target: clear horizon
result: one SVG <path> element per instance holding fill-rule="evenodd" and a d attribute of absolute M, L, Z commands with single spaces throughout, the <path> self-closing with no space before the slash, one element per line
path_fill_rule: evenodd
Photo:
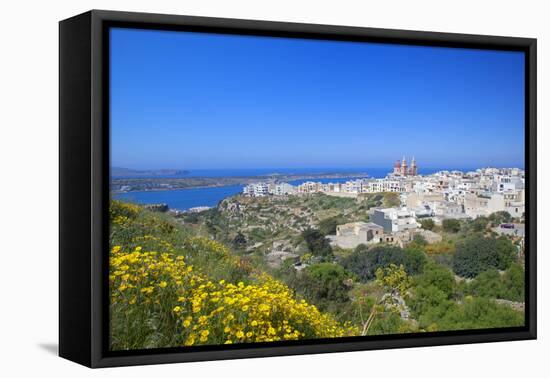
<path fill-rule="evenodd" d="M 338 172 L 346 173 L 347 169 L 351 173 L 360 172 L 361 170 L 376 169 L 387 169 L 388 172 L 393 170 L 393 164 L 395 161 L 386 166 L 345 167 L 262 167 L 246 167 L 206 168 L 193 168 L 171 167 L 149 168 L 111 166 L 111 169 L 127 169 L 137 171 L 151 171 L 170 170 L 193 171 L 242 171 L 251 170 L 261 171 L 274 170 L 272 171 L 282 170 L 287 171 L 294 170 L 302 172 L 309 170 L 313 173 L 315 171 Z M 428 166 L 422 166 L 418 168 L 421 170 L 465 170 L 465 169 L 472 170 L 487 168 L 506 169 L 518 168 L 523 170 L 525 166 L 514 165 L 512 166 L 468 166 L 460 167 L 454 166 L 450 167 Z"/>
<path fill-rule="evenodd" d="M 391 169 L 396 159 L 416 157 L 420 169 L 448 169 L 494 167 L 524 168 L 524 53 L 513 52 L 329 41 L 158 31 L 114 28 L 111 32 L 111 166 L 141 170 L 164 169 L 198 170 L 275 169 Z"/>

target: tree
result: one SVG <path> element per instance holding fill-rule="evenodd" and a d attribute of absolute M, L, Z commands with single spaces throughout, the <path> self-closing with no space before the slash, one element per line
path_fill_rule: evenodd
<path fill-rule="evenodd" d="M 369 248 L 364 245 L 359 245 L 351 254 L 342 260 L 342 264 L 345 268 L 354 273 L 364 282 L 375 278 L 375 273 L 378 268 L 386 268 L 393 264 L 397 266 L 403 265 L 408 274 L 416 274 L 420 272 L 425 264 L 426 258 L 422 251 L 415 249 L 410 249 L 406 251 L 399 247 L 382 245 Z"/>
<path fill-rule="evenodd" d="M 486 230 L 487 226 L 489 223 L 489 219 L 486 217 L 480 216 L 470 222 L 469 221 L 468 228 L 473 232 L 483 232 Z"/>
<path fill-rule="evenodd" d="M 453 306 L 455 302 L 449 299 L 448 295 L 433 285 L 428 286 L 420 286 L 414 287 L 412 297 L 407 302 L 411 310 L 414 317 L 419 320 L 421 328 L 427 328 L 436 322 Z"/>
<path fill-rule="evenodd" d="M 427 262 L 426 256 L 422 249 L 417 246 L 419 245 L 411 245 L 405 250 L 405 254 L 404 265 L 408 274 L 418 274 L 422 272 Z"/>
<path fill-rule="evenodd" d="M 424 268 L 424 272 L 414 278 L 414 283 L 411 289 L 411 298 L 406 301 L 413 315 L 418 321 L 418 325 L 422 330 L 435 331 L 513 326 L 522 324 L 523 318 L 522 314 L 505 306 L 495 303 L 493 298 L 510 298 L 504 289 L 503 281 L 508 271 L 502 276 L 496 269 L 492 268 L 481 273 L 469 283 L 456 283 L 452 271 L 430 261 Z M 521 288 L 522 273 L 520 265 L 513 265 L 509 270 L 513 270 L 510 275 L 510 279 L 516 281 L 510 286 Z M 465 294 L 472 294 L 478 296 L 467 295 L 463 297 L 461 302 L 456 302 L 456 298 L 461 295 L 461 290 L 465 290 Z"/>
<path fill-rule="evenodd" d="M 247 242 L 245 235 L 243 234 L 239 231 L 233 240 L 232 243 L 235 248 L 240 249 L 245 247 Z"/>
<path fill-rule="evenodd" d="M 493 268 L 492 268 L 480 273 L 475 279 L 469 283 L 468 287 L 467 292 L 475 296 L 482 297 L 501 298 L 504 291 L 503 282 L 502 282 L 500 274 L 497 269 Z"/>
<path fill-rule="evenodd" d="M 442 223 L 443 230 L 447 232 L 454 233 L 458 233 L 456 232 L 460 231 L 461 225 L 459 220 L 455 219 L 444 219 Z"/>
<path fill-rule="evenodd" d="M 330 311 L 337 312 L 341 310 L 343 304 L 349 302 L 349 297 L 348 293 L 350 289 L 349 283 L 352 278 L 352 274 L 348 272 L 340 265 L 331 263 L 320 263 L 309 266 L 299 274 L 292 275 L 289 284 L 292 287 L 308 301 L 316 305 L 322 311 Z"/>
<path fill-rule="evenodd" d="M 407 302 L 415 318 L 419 319 L 420 327 L 424 329 L 430 329 L 435 327 L 435 323 L 455 304 L 452 298 L 455 292 L 456 285 L 453 274 L 451 270 L 433 262 L 426 263 L 422 274 L 415 277 L 411 298 Z"/>
<path fill-rule="evenodd" d="M 369 249 L 364 245 L 359 245 L 350 256 L 343 259 L 342 264 L 345 268 L 356 274 L 364 282 L 375 278 L 375 273 L 378 268 L 384 268 L 393 263 L 397 265 L 403 264 L 404 256 L 403 250 L 401 248 L 390 246 L 376 246 Z"/>
<path fill-rule="evenodd" d="M 518 264 L 514 263 L 501 275 L 497 270 L 493 268 L 481 273 L 467 285 L 467 292 L 474 296 L 492 298 L 499 298 L 519 302 L 524 301 L 525 281 L 525 276 L 523 268 Z"/>
<path fill-rule="evenodd" d="M 512 221 L 512 218 L 510 214 L 506 211 L 499 211 L 493 213 L 488 216 L 488 220 L 490 221 L 493 226 L 497 226 L 500 224 L 504 223 L 508 223 Z"/>
<path fill-rule="evenodd" d="M 475 235 L 467 238 L 457 243 L 456 250 L 453 260 L 453 270 L 460 276 L 472 278 L 476 276 L 480 273 L 489 269 L 494 268 L 502 270 L 507 268 L 512 263 L 514 256 L 514 246 L 508 239 L 504 238 L 495 239 L 493 238 L 485 238 L 479 235 Z"/>
<path fill-rule="evenodd" d="M 405 310 L 406 306 L 404 302 L 403 298 L 408 296 L 408 290 L 412 284 L 412 280 L 407 274 L 403 265 L 397 266 L 391 263 L 388 267 L 382 268 L 378 268 L 375 273 L 376 277 L 376 283 L 383 288 L 386 293 L 376 300 L 376 303 L 373 304 L 368 319 L 363 322 L 361 335 L 367 335 L 376 318 L 384 313 L 388 308 L 390 310 L 379 324 L 383 330 L 394 332 L 402 323 L 401 319 L 397 317 L 397 313 Z"/>
<path fill-rule="evenodd" d="M 424 287 L 433 286 L 444 293 L 447 298 L 451 296 L 454 290 L 455 286 L 455 281 L 454 276 L 451 270 L 449 269 L 434 263 L 428 263 L 424 268 L 424 272 L 416 278 L 416 282 L 417 286 L 422 286 Z"/>
<path fill-rule="evenodd" d="M 507 269 L 516 258 L 517 249 L 514 245 L 508 238 L 504 237 L 500 237 L 496 239 L 496 245 L 498 252 L 499 258 L 497 268 L 501 270 Z"/>
<path fill-rule="evenodd" d="M 522 302 L 524 301 L 525 287 L 525 274 L 524 270 L 520 264 L 513 263 L 504 274 L 502 277 L 503 287 L 503 298 L 509 300 Z"/>
<path fill-rule="evenodd" d="M 412 286 L 412 279 L 407 274 L 403 265 L 397 266 L 394 264 L 390 264 L 389 266 L 383 269 L 382 268 L 378 268 L 375 273 L 376 277 L 376 281 L 378 285 L 382 286 L 386 291 L 398 293 L 400 295 L 405 295 L 406 291 Z"/>
<path fill-rule="evenodd" d="M 336 234 L 336 228 L 338 224 L 346 223 L 339 217 L 331 217 L 320 221 L 318 227 L 320 232 L 326 236 L 327 235 L 332 235 Z"/>
<path fill-rule="evenodd" d="M 309 228 L 302 232 L 302 236 L 306 243 L 309 251 L 315 256 L 320 258 L 325 261 L 332 259 L 333 255 L 332 247 L 330 245 L 329 241 L 325 237 L 319 230 Z"/>
<path fill-rule="evenodd" d="M 433 229 L 435 226 L 435 222 L 431 219 L 423 219 L 425 220 L 421 220 L 420 223 L 422 228 L 428 230 L 433 230 Z"/>

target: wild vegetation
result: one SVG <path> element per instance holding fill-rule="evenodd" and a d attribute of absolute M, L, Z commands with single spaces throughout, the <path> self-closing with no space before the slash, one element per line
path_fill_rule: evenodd
<path fill-rule="evenodd" d="M 165 214 L 155 213 L 134 205 L 113 201 L 111 205 L 111 248 L 110 271 L 111 311 L 111 347 L 115 350 L 189 345 L 261 342 L 315 338 L 521 326 L 524 321 L 523 311 L 518 310 L 524 299 L 524 269 L 514 241 L 503 237 L 497 238 L 490 231 L 491 224 L 501 220 L 502 215 L 444 226 L 427 225 L 444 236 L 441 242 L 428 245 L 423 238 L 417 238 L 405 248 L 382 244 L 371 246 L 360 245 L 352 250 L 333 249 L 326 239 L 342 221 L 368 220 L 368 209 L 388 201 L 384 195 L 354 199 L 315 195 L 282 199 L 233 197 L 223 201 L 218 208 L 177 218 Z M 275 245 L 295 256 L 282 261 L 279 266 L 269 266 L 264 259 Z"/>
<path fill-rule="evenodd" d="M 341 337 L 358 333 L 352 325 L 338 322 L 329 314 L 323 314 L 314 306 L 301 299 L 296 298 L 288 287 L 267 274 L 256 269 L 244 260 L 234 255 L 222 244 L 207 239 L 181 235 L 177 226 L 168 220 L 143 210 L 134 205 L 111 202 L 111 220 L 112 226 L 109 282 L 111 295 L 110 320 L 111 349 L 115 350 L 163 347 L 202 344 L 227 344 L 239 342 L 261 342 L 307 338 L 320 338 Z"/>
<path fill-rule="evenodd" d="M 316 229 L 324 235 L 336 234 L 336 225 L 349 222 L 369 220 L 368 210 L 374 206 L 389 206 L 400 199 L 393 193 L 387 193 L 368 195 L 362 195 L 359 199 L 338 197 L 318 193 L 306 196 L 291 196 L 253 197 L 235 196 L 224 199 L 217 207 L 198 214 L 194 213 L 182 215 L 182 219 L 187 227 L 195 234 L 207 237 L 211 237 L 225 244 L 231 244 L 238 235 L 242 242 L 240 248 L 246 248 L 250 251 L 263 252 L 275 241 L 282 240 L 288 241 L 291 245 L 306 252 L 307 248 L 301 235 L 306 229 Z"/>

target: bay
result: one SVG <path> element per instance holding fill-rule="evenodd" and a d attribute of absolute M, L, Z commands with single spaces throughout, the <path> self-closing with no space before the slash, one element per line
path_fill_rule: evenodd
<path fill-rule="evenodd" d="M 187 210 L 191 208 L 203 206 L 214 207 L 225 198 L 241 193 L 245 185 L 229 185 L 230 186 L 196 188 L 173 190 L 151 191 L 142 191 L 113 193 L 113 198 L 119 200 L 141 204 L 166 204 L 170 209 L 179 210 Z M 230 170 L 191 171 L 190 177 L 196 176 L 201 177 L 224 177 L 247 176 L 261 176 L 277 172 L 282 173 L 296 173 L 302 170 L 276 169 L 265 169 L 261 170 Z M 293 180 L 288 183 L 296 186 L 309 181 L 325 183 L 342 183 L 359 177 L 341 177 L 339 178 L 325 178 Z M 371 168 L 356 171 L 359 172 L 367 172 L 370 178 L 384 178 L 388 173 L 388 168 Z M 326 169 L 312 170 L 310 168 L 309 173 L 332 172 L 330 173 L 347 172 L 353 174 L 352 170 L 341 169 L 337 170 L 330 170 Z M 424 175 L 434 173 L 440 169 L 421 169 L 420 173 Z"/>
<path fill-rule="evenodd" d="M 114 193 L 113 198 L 119 200 L 141 204 L 167 204 L 170 209 L 179 210 L 187 210 L 194 207 L 205 206 L 212 207 L 216 206 L 219 202 L 225 198 L 242 192 L 244 186 L 240 185 L 233 185 L 229 186 L 200 188 L 172 190 Z"/>

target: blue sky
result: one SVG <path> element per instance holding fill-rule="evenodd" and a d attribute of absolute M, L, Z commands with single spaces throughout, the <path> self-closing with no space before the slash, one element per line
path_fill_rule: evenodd
<path fill-rule="evenodd" d="M 344 168 L 391 167 L 396 158 L 415 156 L 419 166 L 441 168 L 469 168 L 487 166 L 524 166 L 524 53 L 495 51 L 260 37 L 126 29 L 111 29 L 111 166 L 139 169 L 326 168 Z"/>

